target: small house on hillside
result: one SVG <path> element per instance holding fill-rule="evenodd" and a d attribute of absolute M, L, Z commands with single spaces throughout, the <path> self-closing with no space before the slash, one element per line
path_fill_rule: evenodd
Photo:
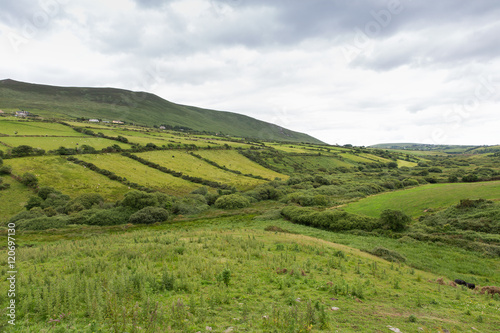
<path fill-rule="evenodd" d="M 116 120 L 113 120 L 112 123 L 117 124 L 124 124 L 124 122 Z"/>
<path fill-rule="evenodd" d="M 158 128 L 163 130 L 167 128 L 164 126 L 161 126 Z"/>
<path fill-rule="evenodd" d="M 89 122 L 95 123 L 99 123 L 99 120 L 97 119 L 89 119 Z"/>
<path fill-rule="evenodd" d="M 27 117 L 29 114 L 29 112 L 27 111 L 16 111 L 15 114 L 16 117 Z"/>

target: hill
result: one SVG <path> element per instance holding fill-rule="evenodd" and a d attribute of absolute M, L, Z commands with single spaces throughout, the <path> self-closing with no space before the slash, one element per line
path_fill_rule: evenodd
<path fill-rule="evenodd" d="M 432 144 L 410 143 L 384 143 L 368 146 L 371 148 L 384 149 L 403 150 L 416 151 L 439 152 L 449 154 L 473 154 L 492 153 L 500 151 L 499 145 L 490 146 L 486 145 L 479 146 L 471 145 L 445 145 L 447 144 L 440 145 Z"/>
<path fill-rule="evenodd" d="M 101 88 L 62 87 L 25 83 L 8 79 L 0 81 L 0 108 L 15 110 L 22 109 L 46 117 L 53 117 L 66 119 L 89 118 L 112 120 L 119 120 L 140 125 L 151 126 L 162 124 L 189 128 L 194 130 L 220 133 L 242 137 L 278 141 L 317 143 L 322 142 L 306 134 L 295 132 L 279 126 L 236 113 L 206 109 L 173 103 L 163 99 L 156 95 L 144 92 L 134 92 L 121 89 Z"/>

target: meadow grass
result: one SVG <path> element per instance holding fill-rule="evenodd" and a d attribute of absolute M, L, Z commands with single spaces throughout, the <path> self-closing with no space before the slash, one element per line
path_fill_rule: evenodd
<path fill-rule="evenodd" d="M 424 210 L 429 209 L 437 209 L 456 204 L 462 199 L 499 199 L 500 189 L 500 181 L 493 181 L 491 182 L 465 183 L 437 184 L 430 184 L 412 188 L 374 195 L 349 204 L 343 208 L 348 212 L 360 214 L 375 217 L 380 216 L 380 212 L 386 209 L 391 209 L 400 210 L 409 215 L 414 217 L 424 214 Z"/>
<path fill-rule="evenodd" d="M 16 147 L 22 145 L 27 145 L 36 148 L 47 150 L 55 150 L 62 146 L 68 148 L 77 148 L 83 145 L 88 145 L 98 150 L 111 146 L 117 145 L 124 149 L 130 149 L 131 145 L 103 138 L 99 138 L 86 136 L 81 137 L 0 137 L 0 141 L 11 147 Z"/>
<path fill-rule="evenodd" d="M 118 154 L 103 154 L 101 155 L 80 155 L 78 159 L 92 163 L 101 169 L 112 170 L 119 176 L 124 177 L 128 180 L 137 184 L 158 190 L 168 194 L 177 195 L 186 195 L 202 185 L 199 185 L 146 166 L 134 160 Z"/>
<path fill-rule="evenodd" d="M 41 136 L 84 136 L 84 134 L 79 133 L 75 131 L 71 128 L 67 126 L 58 123 L 38 122 L 33 121 L 11 120 L 4 120 L 0 117 L 0 134 L 3 134 L 11 136 L 38 135 Z"/>
<path fill-rule="evenodd" d="M 281 332 L 386 331 L 388 324 L 405 332 L 416 331 L 420 326 L 426 333 L 444 329 L 454 332 L 475 329 L 490 333 L 498 328 L 500 301 L 470 290 L 437 284 L 436 279 L 443 276 L 421 271 L 405 264 L 391 263 L 351 247 L 329 241 L 338 234 L 293 225 L 285 221 L 260 219 L 252 214 L 163 224 L 147 228 L 137 227 L 100 234 L 88 234 L 86 238 L 39 243 L 31 240 L 51 231 L 19 234 L 18 269 L 17 324 L 13 332 L 106 332 L 191 332 L 222 331 Z M 301 234 L 264 231 L 271 223 Z M 442 246 L 443 256 L 448 259 L 452 249 Z M 492 263 L 477 256 L 476 262 L 486 265 Z M 0 288 L 7 288 L 7 280 L 1 279 Z M 354 242 L 356 237 L 348 235 L 346 240 Z M 433 249 L 425 249 L 428 256 Z M 0 300 L 5 305 L 6 297 Z"/>
<path fill-rule="evenodd" d="M 42 156 L 38 157 L 28 157 L 5 160 L 4 164 L 12 166 L 12 172 L 19 176 L 27 172 L 35 174 L 39 181 L 39 186 L 50 186 L 55 188 L 65 194 L 75 197 L 83 193 L 98 193 L 108 200 L 114 200 L 121 199 L 129 189 L 121 183 L 111 180 L 106 177 L 81 166 L 68 162 L 65 158 L 57 156 Z"/>
<path fill-rule="evenodd" d="M 259 184 L 265 183 L 265 181 L 236 174 L 222 170 L 203 161 L 185 152 L 179 151 L 152 151 L 154 152 L 139 153 L 137 156 L 176 171 L 180 171 L 189 176 L 198 177 L 212 181 L 219 182 L 223 184 L 230 184 L 241 190 L 249 189 Z"/>
<path fill-rule="evenodd" d="M 287 179 L 289 176 L 270 170 L 250 160 L 237 152 L 238 151 L 230 150 L 217 151 L 215 150 L 204 150 L 195 153 L 214 162 L 215 162 L 222 166 L 228 167 L 226 168 L 239 171 L 245 174 L 252 174 L 256 176 L 260 176 L 266 178 L 270 180 L 274 180 L 276 178 Z"/>
<path fill-rule="evenodd" d="M 29 196 L 34 195 L 33 191 L 20 183 L 9 176 L 1 176 L 4 184 L 10 184 L 9 188 L 4 190 L 0 190 L 0 203 L 1 207 L 0 212 L 0 222 L 6 221 L 7 219 L 16 214 L 24 209 L 24 206 Z"/>

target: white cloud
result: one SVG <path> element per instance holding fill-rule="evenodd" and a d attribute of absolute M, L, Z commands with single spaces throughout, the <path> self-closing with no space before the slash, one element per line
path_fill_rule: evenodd
<path fill-rule="evenodd" d="M 0 71 L 5 78 L 45 84 L 80 86 L 108 86 L 153 92 L 173 102 L 241 113 L 295 130 L 308 133 L 330 143 L 367 145 L 382 142 L 408 142 L 482 144 L 496 144 L 499 124 L 497 113 L 500 102 L 500 77 L 491 75 L 500 71 L 498 35 L 500 26 L 496 19 L 500 6 L 496 1 L 458 3 L 450 0 L 438 2 L 400 0 L 402 12 L 392 15 L 387 24 L 380 24 L 380 31 L 370 36 L 359 35 L 372 22 L 378 23 L 373 14 L 387 10 L 387 3 L 375 0 L 364 3 L 319 0 L 311 1 L 185 0 L 165 1 L 147 0 L 111 1 L 24 0 L 0 5 Z M 345 50 L 356 51 L 346 59 Z"/>

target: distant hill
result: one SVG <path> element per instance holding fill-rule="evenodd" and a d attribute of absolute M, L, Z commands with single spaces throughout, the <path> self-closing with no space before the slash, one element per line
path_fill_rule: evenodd
<path fill-rule="evenodd" d="M 500 151 L 500 146 L 489 146 L 485 145 L 481 146 L 469 145 L 438 145 L 432 144 L 410 143 L 386 143 L 382 144 L 378 144 L 370 146 L 370 148 L 386 149 L 407 150 L 429 151 L 433 151 L 446 153 L 451 154 L 471 154 L 488 153 L 492 153 Z"/>
<path fill-rule="evenodd" d="M 268 140 L 315 143 L 324 143 L 309 135 L 289 130 L 279 126 L 236 113 L 206 109 L 173 103 L 163 99 L 156 95 L 144 92 L 134 92 L 122 89 L 102 88 L 61 87 L 26 83 L 8 79 L 0 81 L 0 109 L 22 109 L 46 117 L 75 118 L 95 118 L 105 120 L 119 120 L 140 125 L 152 126 L 163 124 L 190 128 L 194 130 L 205 131 L 249 138 Z"/>

